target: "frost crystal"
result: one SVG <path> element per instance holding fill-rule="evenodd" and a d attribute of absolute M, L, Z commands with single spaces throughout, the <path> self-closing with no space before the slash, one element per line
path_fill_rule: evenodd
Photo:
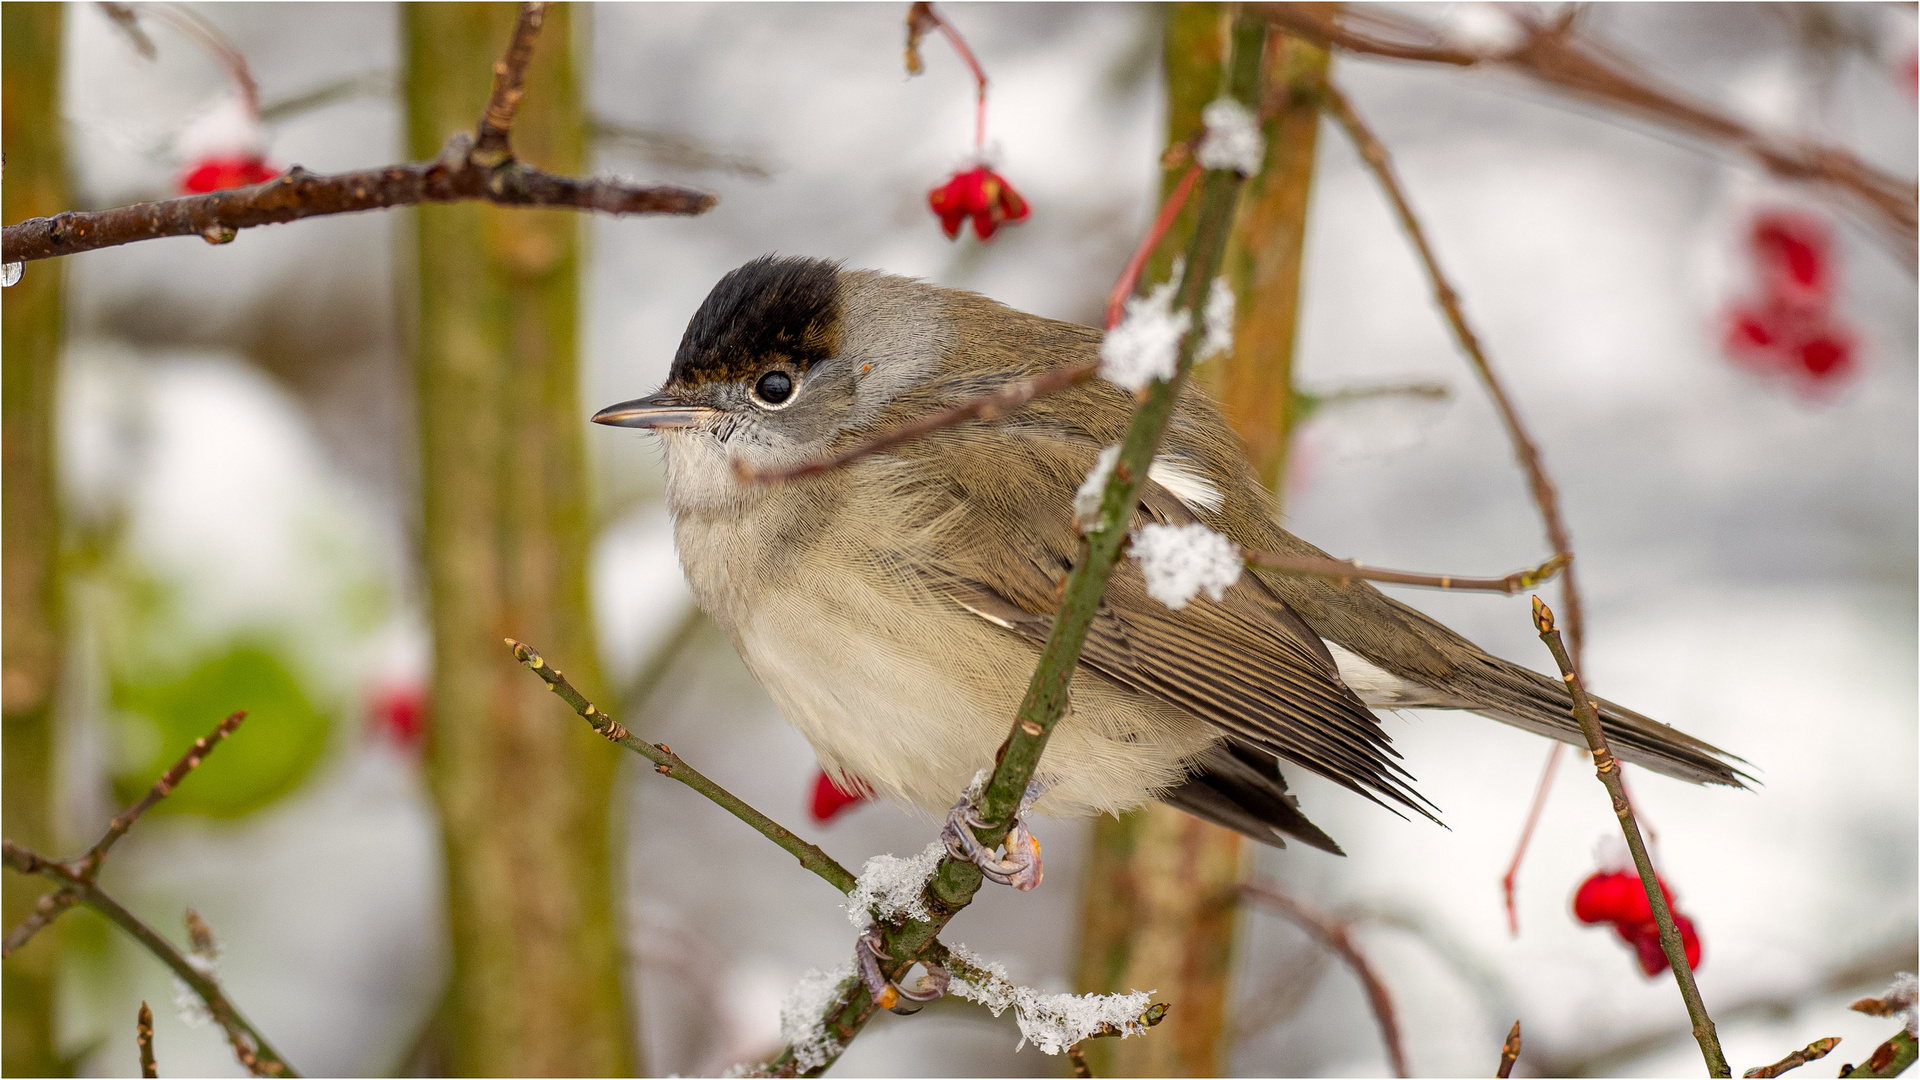
<path fill-rule="evenodd" d="M 1118 444 L 1103 449 L 1096 463 L 1076 492 L 1073 505 L 1076 518 L 1081 523 L 1084 530 L 1094 523 L 1099 513 L 1106 485 L 1117 462 L 1120 450 Z"/>
<path fill-rule="evenodd" d="M 172 998 L 177 1012 L 181 1019 L 187 1026 L 196 1028 L 208 1026 L 214 1022 L 214 1017 L 199 994 L 184 980 L 175 975 L 172 981 Z"/>
<path fill-rule="evenodd" d="M 1200 359 L 1230 353 L 1233 347 L 1233 331 L 1235 311 L 1235 295 L 1232 287 L 1224 277 L 1216 277 L 1210 288 L 1204 313 L 1204 337 L 1196 357 Z"/>
<path fill-rule="evenodd" d="M 1126 1037 L 1147 1029 L 1141 1018 L 1151 1005 L 1151 991 L 1119 995 L 1042 994 L 1033 988 L 1012 984 L 1002 964 L 986 960 L 957 943 L 949 952 L 977 970 L 975 974 L 985 976 L 975 983 L 955 971 L 948 991 L 985 1006 L 996 1017 L 1012 1007 L 1022 1037 L 1021 1046 L 1030 1041 L 1045 1054 L 1057 1055 L 1092 1035 L 1110 1032 Z"/>
<path fill-rule="evenodd" d="M 792 1050 L 797 1071 L 804 1074 L 825 1065 L 843 1048 L 829 1032 L 826 1023 L 826 1011 L 836 998 L 843 983 L 853 978 L 853 968 L 850 961 L 827 971 L 810 969 L 781 1002 L 780 1017 L 782 1038 Z"/>
<path fill-rule="evenodd" d="M 881 854 L 867 860 L 846 905 L 850 920 L 857 928 L 864 928 L 876 918 L 886 922 L 901 919 L 927 919 L 931 917 L 924 901 L 923 891 L 946 851 L 942 843 L 934 842 L 919 855 L 908 859 Z"/>
<path fill-rule="evenodd" d="M 1172 306 L 1179 276 L 1176 272 L 1174 279 L 1156 286 L 1147 296 L 1127 299 L 1124 320 L 1104 337 L 1100 351 L 1100 375 L 1130 391 L 1140 392 L 1155 381 L 1170 379 L 1175 373 L 1180 342 L 1191 325 L 1191 315 L 1185 311 L 1173 312 Z"/>
<path fill-rule="evenodd" d="M 1920 980 L 1912 972 L 1899 972 L 1882 995 L 1871 1012 L 1901 1020 L 1909 1036 L 1920 1037 Z M 1854 1009 L 1860 1009 L 1861 1005 L 1855 1004 Z"/>
<path fill-rule="evenodd" d="M 1149 595 L 1178 611 L 1203 589 L 1217 602 L 1238 579 L 1244 566 L 1244 558 L 1232 540 L 1198 523 L 1181 526 L 1147 524 L 1133 534 L 1131 553 L 1139 561 Z"/>
<path fill-rule="evenodd" d="M 1265 143 L 1256 117 L 1240 102 L 1230 97 L 1221 97 L 1206 106 L 1202 112 L 1205 135 L 1196 154 L 1196 160 L 1204 169 L 1215 170 L 1231 169 L 1245 176 L 1252 176 L 1260 172 L 1265 156 Z"/>

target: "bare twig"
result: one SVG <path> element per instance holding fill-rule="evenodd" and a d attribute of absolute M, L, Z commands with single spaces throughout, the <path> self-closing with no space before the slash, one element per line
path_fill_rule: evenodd
<path fill-rule="evenodd" d="M 1802 1049 L 1794 1051 L 1773 1064 L 1748 1069 L 1742 1075 L 1745 1080 L 1776 1077 L 1807 1063 L 1823 1058 L 1842 1041 L 1839 1037 L 1827 1037 L 1811 1043 Z"/>
<path fill-rule="evenodd" d="M 158 1076 L 153 1043 L 153 1027 L 151 1010 L 146 1002 L 142 1000 L 137 1014 L 136 1027 L 136 1038 L 142 1077 L 146 1080 L 152 1080 Z"/>
<path fill-rule="evenodd" d="M 1105 312 L 1105 329 L 1111 331 L 1119 325 L 1124 315 L 1125 302 L 1135 291 L 1139 276 L 1185 204 L 1202 171 L 1197 164 L 1188 168 L 1163 202 L 1154 220 L 1125 265 L 1109 297 Z"/>
<path fill-rule="evenodd" d="M 1538 566 L 1494 578 L 1439 575 L 1367 567 L 1354 560 L 1320 559 L 1247 551 L 1243 553 L 1249 564 L 1282 572 L 1331 578 L 1343 584 L 1355 579 L 1459 591 L 1488 591 L 1511 595 L 1550 580 L 1568 567 L 1568 558 L 1558 554 Z"/>
<path fill-rule="evenodd" d="M 1309 907 L 1273 881 L 1250 881 L 1240 884 L 1242 894 L 1293 923 L 1326 948 L 1340 957 L 1354 973 L 1365 990 L 1394 1074 L 1399 1077 L 1412 1076 L 1402 1046 L 1392 999 L 1387 989 L 1352 942 L 1345 924 Z"/>
<path fill-rule="evenodd" d="M 1061 391 L 1088 381 L 1097 374 L 1098 364 L 1087 363 L 1058 368 L 1043 375 L 1017 382 L 863 442 L 839 454 L 783 469 L 755 471 L 736 460 L 733 467 L 742 482 L 759 483 L 780 482 L 824 473 L 930 433 L 973 419 L 992 420 L 1024 405 L 1036 398 Z"/>
<path fill-rule="evenodd" d="M 1710 1075 L 1720 1077 L 1731 1075 L 1710 1017 L 1699 994 L 1680 935 L 1646 849 L 1637 820 L 1620 779 L 1620 767 L 1610 751 L 1597 711 L 1582 684 L 1576 665 L 1563 644 L 1551 610 L 1536 596 L 1533 600 L 1534 621 L 1539 634 L 1553 656 L 1573 699 L 1573 710 L 1585 736 L 1595 764 L 1597 776 L 1607 790 L 1660 932 L 1660 941 L 1675 978 Z"/>
<path fill-rule="evenodd" d="M 1517 875 L 1526 855 L 1552 786 L 1565 744 L 1557 741 L 1552 741 L 1515 849 L 1501 882 L 1502 895 L 1511 937 L 1517 937 L 1518 931 L 1516 893 L 1517 887 Z"/>
<path fill-rule="evenodd" d="M 928 0 L 917 0 L 910 7 L 907 19 L 907 40 L 905 50 L 905 65 L 909 76 L 923 73 L 924 65 L 919 49 L 922 40 L 928 32 L 938 29 L 949 42 L 976 81 L 976 120 L 975 143 L 976 153 L 983 151 L 988 80 L 983 68 L 958 30 L 936 10 Z"/>
<path fill-rule="evenodd" d="M 511 160 L 510 134 L 519 103 L 524 95 L 524 76 L 533 54 L 533 45 L 544 20 L 547 4 L 543 2 L 523 3 L 506 54 L 493 65 L 494 78 L 489 100 L 479 120 L 473 149 L 477 160 Z"/>
<path fill-rule="evenodd" d="M 1841 1069 L 1839 1075 L 1856 1080 L 1876 1080 L 1898 1076 L 1911 1066 L 1920 1055 L 1920 1046 L 1913 1035 L 1902 1029 L 1877 1048 L 1866 1061 L 1857 1066 L 1847 1065 Z"/>
<path fill-rule="evenodd" d="M 1500 1059 L 1496 1075 L 1497 1080 L 1508 1080 L 1522 1050 L 1521 1025 L 1520 1021 L 1516 1020 L 1502 1045 Z"/>
<path fill-rule="evenodd" d="M 843 893 L 852 892 L 856 877 L 815 845 L 803 839 L 692 768 L 665 746 L 645 743 L 589 701 L 532 647 L 510 638 L 505 640 L 516 658 L 536 674 L 600 735 L 653 761 L 656 772 L 678 780 L 708 798 L 793 855 L 804 866 Z"/>
<path fill-rule="evenodd" d="M 25 945 L 35 934 L 53 921 L 67 909 L 80 901 L 80 893 L 64 888 L 42 895 L 36 903 L 35 910 L 6 936 L 3 948 L 0 948 L 0 958 L 9 957 L 19 948 Z"/>
<path fill-rule="evenodd" d="M 6 226 L 0 238 L 0 259 L 12 263 L 51 258 L 163 237 L 200 236 L 213 243 L 227 243 L 242 229 L 312 217 L 428 203 L 483 201 L 505 206 L 547 206 L 621 214 L 701 214 L 715 205 L 712 195 L 674 186 L 632 186 L 612 180 L 583 180 L 550 174 L 515 160 L 508 141 L 514 112 L 522 94 L 521 82 L 545 5 L 528 4 L 523 9 L 505 57 L 495 65 L 494 93 L 474 135 L 454 134 L 435 160 L 320 176 L 295 165 L 282 177 L 257 185 L 94 212 L 68 212 Z"/>
<path fill-rule="evenodd" d="M 204 962 L 195 963 L 94 883 L 107 852 L 145 811 L 172 790 L 245 719 L 244 711 L 225 718 L 209 735 L 196 740 L 192 748 L 152 786 L 147 795 L 116 817 L 103 837 L 82 857 L 68 861 L 49 859 L 8 840 L 0 841 L 0 853 L 8 867 L 22 873 L 42 875 L 61 884 L 62 889 L 41 901 L 33 915 L 7 936 L 7 953 L 76 902 L 89 905 L 134 938 L 192 988 L 222 1028 L 242 1065 L 255 1076 L 294 1077 L 298 1075 L 230 1002 Z M 189 914 L 190 937 L 205 937 L 210 950 L 211 935 L 197 915 Z"/>
<path fill-rule="evenodd" d="M 1484 65 L 1517 72 L 1554 89 L 1656 122 L 1668 128 L 1742 153 L 1776 176 L 1830 191 L 1851 207 L 1862 211 L 1910 269 L 1914 266 L 1917 215 L 1915 185 L 1873 167 L 1848 150 L 1759 132 L 1720 110 L 1662 82 L 1602 45 L 1580 40 L 1572 27 L 1548 23 L 1515 6 L 1503 7 L 1521 35 L 1514 47 L 1485 54 L 1446 46 L 1432 28 L 1416 20 L 1361 4 L 1334 9 L 1311 4 L 1268 3 L 1250 5 L 1278 26 L 1315 42 L 1378 57 L 1468 67 Z"/>

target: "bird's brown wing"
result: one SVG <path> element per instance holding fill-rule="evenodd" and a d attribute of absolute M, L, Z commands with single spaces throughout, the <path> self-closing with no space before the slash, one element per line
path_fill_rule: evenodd
<path fill-rule="evenodd" d="M 1303 766 L 1378 802 L 1383 798 L 1431 817 L 1429 805 L 1414 791 L 1377 719 L 1341 680 L 1322 642 L 1262 582 L 1248 574 L 1216 601 L 1202 594 L 1177 611 L 1149 596 L 1139 566 L 1125 558 L 1115 570 L 1088 634 L 1080 662 L 1083 669 L 1181 708 L 1217 727 L 1230 740 Z M 915 568 L 931 589 L 972 613 L 1036 644 L 1043 643 L 1052 627 L 1059 585 L 1081 548 L 1070 519 L 1071 486 L 1092 463 L 1093 451 L 1064 440 L 1039 439 L 997 460 L 993 496 L 1001 502 L 994 519 L 1006 532 L 978 530 L 963 512 L 942 546 L 944 565 Z M 1142 497 L 1142 520 L 1191 521 L 1182 504 L 1163 487 L 1150 482 Z M 959 489 L 959 506 L 975 503 Z"/>

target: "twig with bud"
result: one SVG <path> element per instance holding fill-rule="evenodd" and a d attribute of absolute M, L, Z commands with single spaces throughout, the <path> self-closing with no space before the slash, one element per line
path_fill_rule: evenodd
<path fill-rule="evenodd" d="M 157 1065 L 153 1043 L 154 1036 L 152 1014 L 147 1002 L 142 1001 L 137 1014 L 136 1023 L 136 1039 L 142 1077 L 146 1080 L 151 1080 L 158 1077 Z"/>
<path fill-rule="evenodd" d="M 1402 1044 L 1390 993 L 1352 941 L 1344 923 L 1312 908 L 1273 881 L 1249 881 L 1241 884 L 1240 889 L 1243 896 L 1295 924 L 1323 947 L 1339 956 L 1361 982 L 1377 1024 L 1395 1076 L 1406 1077 L 1411 1075 Z M 1517 1051 L 1517 1035 L 1510 1038 Z"/>
<path fill-rule="evenodd" d="M 1533 619 L 1540 636 L 1553 656 L 1572 697 L 1573 711 L 1590 749 L 1598 778 L 1606 789 L 1659 929 L 1660 943 L 1670 965 L 1710 1075 L 1722 1078 L 1731 1075 L 1712 1021 L 1701 998 L 1685 953 L 1683 941 L 1657 876 L 1622 781 L 1620 763 L 1612 755 L 1596 709 L 1585 690 L 1575 664 L 1563 642 L 1551 610 L 1537 596 L 1533 598 Z"/>
<path fill-rule="evenodd" d="M 66 861 L 51 859 L 6 840 L 0 843 L 6 865 L 17 872 L 45 876 L 62 887 L 42 899 L 31 916 L 7 935 L 4 955 L 9 955 L 65 910 L 81 902 L 94 909 L 138 941 L 189 987 L 224 1031 L 239 1061 L 254 1076 L 294 1077 L 298 1075 L 233 1005 L 211 973 L 210 965 L 187 956 L 104 891 L 95 883 L 107 853 L 151 807 L 175 789 L 212 751 L 238 728 L 247 714 L 238 711 L 221 721 L 208 735 L 195 740 L 193 746 L 151 786 L 147 794 L 114 818 L 101 838 L 81 857 Z"/>
<path fill-rule="evenodd" d="M 1516 1020 L 1503 1043 L 1496 1075 L 1497 1080 L 1508 1080 L 1522 1050 L 1521 1022 Z"/>
<path fill-rule="evenodd" d="M 1748 1069 L 1742 1075 L 1744 1080 L 1777 1077 L 1800 1066 L 1824 1057 L 1842 1041 L 1837 1037 L 1828 1037 L 1817 1040 L 1769 1065 Z"/>
<path fill-rule="evenodd" d="M 250 186 L 93 212 L 67 212 L 6 226 L 0 234 L 0 259 L 10 265 L 165 237 L 200 236 L 212 243 L 228 243 L 243 229 L 312 217 L 428 203 L 483 201 L 505 206 L 567 208 L 616 214 L 700 215 L 715 204 L 713 195 L 674 186 L 634 186 L 611 180 L 585 180 L 546 173 L 516 160 L 508 140 L 523 74 L 545 5 L 525 5 L 505 59 L 496 64 L 494 93 L 473 134 L 456 133 L 435 160 L 321 176 L 296 166 L 278 178 Z"/>

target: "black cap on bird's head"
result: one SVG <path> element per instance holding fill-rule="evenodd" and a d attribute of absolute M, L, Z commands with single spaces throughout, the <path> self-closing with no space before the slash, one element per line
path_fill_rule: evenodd
<path fill-rule="evenodd" d="M 702 386 L 755 381 L 755 402 L 773 408 L 783 404 L 806 371 L 834 355 L 840 338 L 839 263 L 818 259 L 767 255 L 727 273 L 710 292 L 690 322 L 674 358 L 666 385 L 658 393 L 603 409 L 593 417 L 594 422 L 616 426 L 658 428 L 691 426 L 713 411 L 688 400 Z"/>

